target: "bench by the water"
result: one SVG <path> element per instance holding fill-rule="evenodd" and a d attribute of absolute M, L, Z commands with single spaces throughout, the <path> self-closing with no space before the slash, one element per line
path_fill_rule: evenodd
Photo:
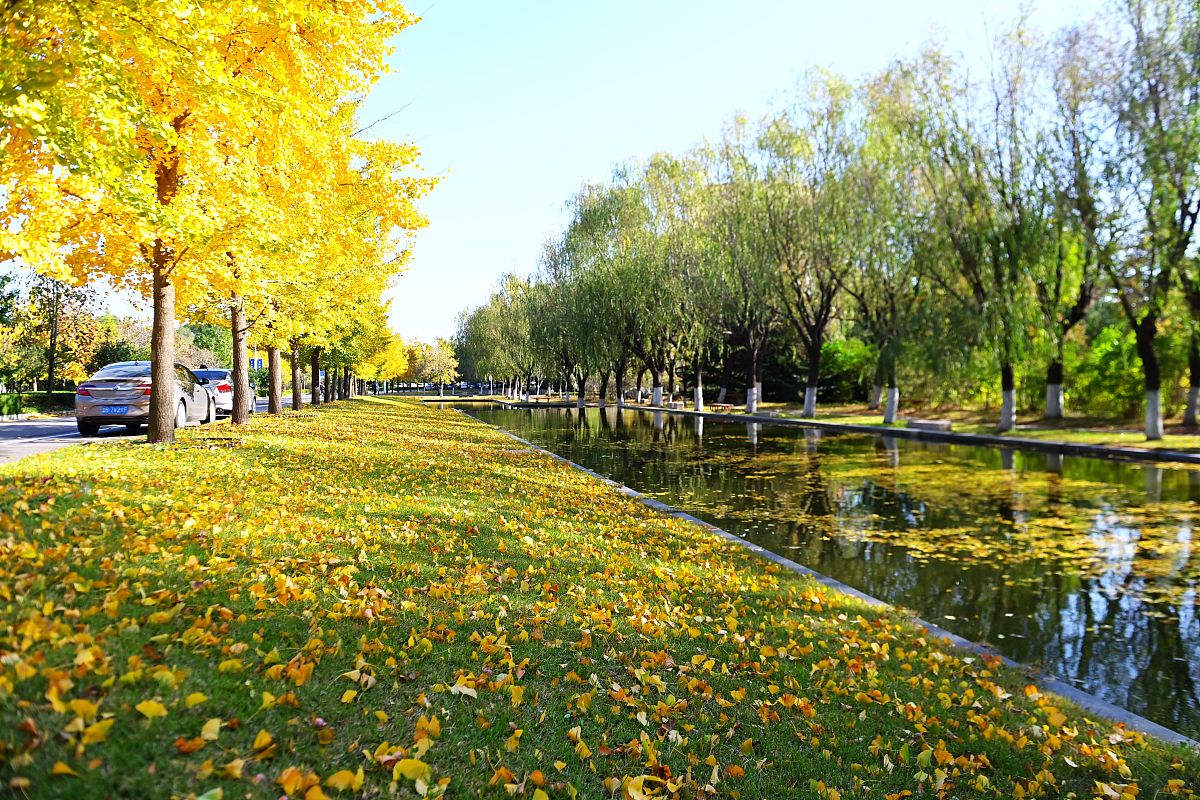
<path fill-rule="evenodd" d="M 734 405 L 723 403 L 713 403 L 709 405 L 715 412 L 728 413 L 732 411 Z"/>
<path fill-rule="evenodd" d="M 912 429 L 945 432 L 952 432 L 952 422 L 947 420 L 911 419 L 906 422 L 906 427 Z"/>

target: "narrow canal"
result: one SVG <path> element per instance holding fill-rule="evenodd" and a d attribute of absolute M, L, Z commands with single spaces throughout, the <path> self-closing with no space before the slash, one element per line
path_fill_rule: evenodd
<path fill-rule="evenodd" d="M 1193 530 L 1200 518 L 1200 471 L 968 446 L 938 444 L 625 410 L 521 409 L 463 404 L 462 410 L 885 601 L 911 609 L 928 620 L 1194 738 L 1200 738 L 1200 553 Z"/>

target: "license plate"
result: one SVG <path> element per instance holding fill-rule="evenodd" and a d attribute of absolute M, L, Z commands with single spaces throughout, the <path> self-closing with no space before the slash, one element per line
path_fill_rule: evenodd
<path fill-rule="evenodd" d="M 101 406 L 101 413 L 104 415 L 120 415 L 127 414 L 129 410 L 129 406 Z"/>

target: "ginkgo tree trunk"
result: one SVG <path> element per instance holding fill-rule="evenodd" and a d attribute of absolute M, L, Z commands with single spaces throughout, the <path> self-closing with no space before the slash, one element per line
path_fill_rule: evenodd
<path fill-rule="evenodd" d="M 291 401 L 291 410 L 296 411 L 302 409 L 302 367 L 299 344 L 294 338 L 290 344 Z"/>
<path fill-rule="evenodd" d="M 233 384 L 233 407 L 230 421 L 237 426 L 249 422 L 250 405 L 252 401 L 250 394 L 248 368 L 248 337 L 249 329 L 246 322 L 245 308 L 241 298 L 235 296 L 232 300 L 230 306 L 231 329 L 233 348 L 232 364 Z"/>

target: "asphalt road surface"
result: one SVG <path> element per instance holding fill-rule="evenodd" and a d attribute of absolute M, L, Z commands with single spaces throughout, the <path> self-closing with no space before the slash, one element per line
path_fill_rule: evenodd
<path fill-rule="evenodd" d="M 22 421 L 0 422 L 0 463 L 10 462 L 33 454 L 51 451 L 89 441 L 100 441 L 110 439 L 145 437 L 145 429 L 131 434 L 123 425 L 103 427 L 97 437 L 85 438 L 79 435 L 74 417 L 70 415 L 63 417 Z M 256 401 L 256 411 L 265 413 L 268 401 L 264 398 Z M 284 397 L 285 408 L 290 407 L 290 393 Z M 308 402 L 307 395 L 302 398 Z"/>

